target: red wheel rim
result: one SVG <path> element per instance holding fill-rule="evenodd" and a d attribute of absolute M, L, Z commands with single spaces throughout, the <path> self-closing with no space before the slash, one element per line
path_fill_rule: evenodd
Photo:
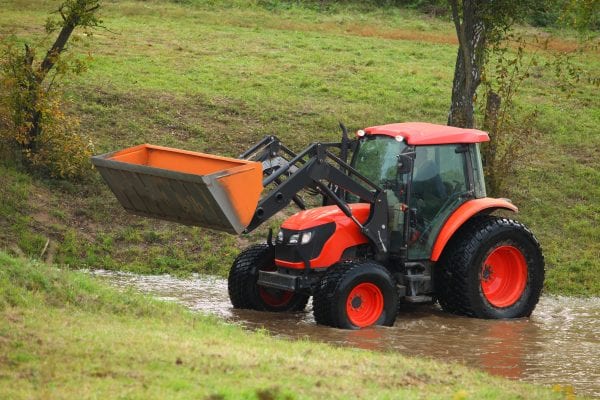
<path fill-rule="evenodd" d="M 286 291 L 272 288 L 266 288 L 259 285 L 259 295 L 263 302 L 267 305 L 274 308 L 283 307 L 287 305 L 291 300 L 295 292 L 290 291 Z M 275 271 L 277 268 L 273 265 L 266 265 L 259 270 L 266 271 Z"/>
<path fill-rule="evenodd" d="M 384 302 L 383 296 L 381 291 L 375 284 L 369 283 L 361 283 L 352 289 L 347 299 L 346 306 L 347 315 L 352 324 L 360 328 L 372 325 L 377 321 L 383 312 Z"/>
<path fill-rule="evenodd" d="M 527 279 L 527 264 L 525 258 L 520 250 L 512 246 L 500 246 L 492 251 L 488 256 L 482 266 L 480 277 L 481 287 L 484 295 L 488 302 L 496 307 L 507 307 L 512 305 L 518 301 L 526 287 Z"/>
<path fill-rule="evenodd" d="M 288 304 L 292 298 L 294 294 L 293 292 L 276 289 L 267 288 L 259 287 L 259 294 L 264 303 L 272 307 L 282 307 Z"/>

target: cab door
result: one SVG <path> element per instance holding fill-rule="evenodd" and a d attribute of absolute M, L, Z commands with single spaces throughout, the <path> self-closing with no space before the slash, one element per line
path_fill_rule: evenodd
<path fill-rule="evenodd" d="M 405 142 L 385 135 L 372 135 L 359 140 L 358 147 L 353 156 L 352 165 L 357 171 L 385 190 L 388 204 L 388 225 L 390 229 L 390 253 L 397 253 L 401 251 L 405 243 L 404 238 L 404 223 L 405 219 L 404 212 L 406 208 L 406 187 L 408 179 L 408 174 L 399 172 L 398 167 L 399 157 L 407 148 Z M 358 202 L 359 198 L 349 193 L 346 198 L 348 202 Z"/>
<path fill-rule="evenodd" d="M 413 260 L 429 259 L 433 245 L 442 226 L 451 213 L 461 204 L 473 196 L 468 174 L 468 148 L 463 145 L 450 144 L 452 145 L 415 146 L 415 156 L 412 173 L 412 179 L 409 202 L 409 207 L 411 211 L 409 232 L 407 240 L 408 252 L 408 259 Z"/>

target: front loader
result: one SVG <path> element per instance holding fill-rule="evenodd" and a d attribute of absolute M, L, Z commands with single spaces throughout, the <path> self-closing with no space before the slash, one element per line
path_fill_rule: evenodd
<path fill-rule="evenodd" d="M 342 141 L 334 143 L 313 143 L 299 153 L 292 151 L 275 136 L 267 136 L 236 159 L 149 145 L 143 145 L 91 158 L 94 164 L 125 209 L 136 214 L 240 234 L 251 232 L 292 202 L 302 210 L 285 220 L 275 235 L 270 230 L 266 243 L 251 246 L 241 252 L 232 265 L 228 279 L 229 296 L 234 307 L 276 312 L 303 311 L 311 295 L 316 323 L 340 328 L 355 329 L 375 325 L 393 325 L 400 304 L 438 301 L 445 311 L 480 318 L 516 318 L 530 315 L 538 301 L 544 281 L 544 260 L 539 243 L 529 229 L 514 220 L 491 215 L 497 210 L 518 211 L 509 200 L 486 197 L 479 144 L 489 140 L 487 132 L 423 123 L 398 123 L 366 128 L 351 140 L 343 126 Z M 308 208 L 306 198 L 308 194 L 322 197 L 321 206 Z"/>

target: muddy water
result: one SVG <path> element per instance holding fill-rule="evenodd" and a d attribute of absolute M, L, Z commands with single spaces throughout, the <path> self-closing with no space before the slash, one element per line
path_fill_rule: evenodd
<path fill-rule="evenodd" d="M 251 329 L 264 327 L 277 336 L 288 338 L 308 337 L 313 340 L 373 350 L 396 351 L 403 354 L 460 362 L 486 371 L 492 374 L 544 384 L 572 385 L 577 393 L 600 397 L 600 298 L 584 299 L 561 297 L 543 297 L 531 318 L 511 321 L 482 320 L 452 316 L 431 305 L 406 307 L 392 328 L 379 327 L 357 331 L 347 331 L 317 326 L 313 320 L 310 303 L 306 313 L 290 314 L 274 314 L 232 309 L 227 294 L 227 283 L 224 279 L 196 276 L 190 279 L 180 279 L 168 276 L 145 276 L 96 270 L 95 274 L 120 287 L 133 287 L 162 299 L 180 303 L 193 310 L 214 314 Z"/>

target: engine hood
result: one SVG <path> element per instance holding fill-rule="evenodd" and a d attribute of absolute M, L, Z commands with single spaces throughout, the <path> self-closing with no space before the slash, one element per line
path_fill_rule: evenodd
<path fill-rule="evenodd" d="M 294 230 L 304 230 L 328 223 L 333 222 L 339 223 L 349 219 L 340 209 L 337 205 L 333 205 L 314 208 L 296 213 L 286 220 L 281 227 L 285 229 Z M 353 214 L 360 223 L 366 223 L 370 212 L 370 204 L 366 203 L 349 204 Z"/>

